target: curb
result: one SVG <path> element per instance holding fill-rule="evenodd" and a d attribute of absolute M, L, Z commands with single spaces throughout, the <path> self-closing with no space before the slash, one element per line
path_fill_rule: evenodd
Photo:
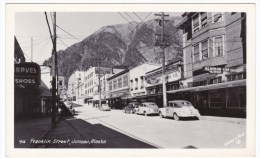
<path fill-rule="evenodd" d="M 247 121 L 246 119 L 238 118 L 230 118 L 214 117 L 206 116 L 202 116 L 198 118 L 200 118 L 200 120 L 205 120 L 212 121 L 221 122 L 234 124 L 241 125 L 246 125 L 246 121 Z"/>

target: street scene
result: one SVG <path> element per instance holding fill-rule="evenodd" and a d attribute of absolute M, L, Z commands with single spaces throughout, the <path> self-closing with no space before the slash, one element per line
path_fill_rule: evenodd
<path fill-rule="evenodd" d="M 246 42 L 246 13 L 240 12 L 101 12 L 88 12 L 22 12 L 16 14 L 16 19 L 14 42 L 14 82 L 15 86 L 14 109 L 14 148 L 85 148 L 178 149 L 229 149 L 246 148 L 247 97 Z"/>

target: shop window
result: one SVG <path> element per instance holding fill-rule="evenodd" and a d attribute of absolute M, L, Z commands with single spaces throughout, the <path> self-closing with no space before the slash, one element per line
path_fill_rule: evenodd
<path fill-rule="evenodd" d="M 241 73 L 239 74 L 228 75 L 227 77 L 227 81 L 232 81 L 246 79 L 246 73 Z"/>
<path fill-rule="evenodd" d="M 199 46 L 199 44 L 198 44 L 193 47 L 194 49 L 194 63 L 199 61 L 200 59 Z"/>
<path fill-rule="evenodd" d="M 220 37 L 216 37 L 214 38 L 214 42 L 215 56 L 222 56 L 223 54 L 223 39 L 221 35 Z"/>
<path fill-rule="evenodd" d="M 211 90 L 210 89 L 209 93 L 210 107 L 222 107 L 226 105 L 225 101 L 226 95 L 224 87 L 223 89 Z"/>
<path fill-rule="evenodd" d="M 202 60 L 208 59 L 208 40 L 205 41 L 201 43 L 202 49 Z"/>
<path fill-rule="evenodd" d="M 222 77 L 221 76 L 211 79 L 210 80 L 210 84 L 215 84 L 223 82 L 222 81 Z"/>
<path fill-rule="evenodd" d="M 202 28 L 206 26 L 207 26 L 207 12 L 202 12 L 201 15 L 201 26 Z"/>
<path fill-rule="evenodd" d="M 213 23 L 222 21 L 222 13 L 220 12 L 214 12 L 213 15 Z"/>
<path fill-rule="evenodd" d="M 192 20 L 193 20 L 193 33 L 194 33 L 198 31 L 199 31 L 199 14 L 196 14 L 198 15 L 194 16 Z"/>

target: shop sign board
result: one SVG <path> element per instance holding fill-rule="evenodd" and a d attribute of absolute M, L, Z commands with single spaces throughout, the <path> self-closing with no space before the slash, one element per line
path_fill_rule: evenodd
<path fill-rule="evenodd" d="M 40 67 L 39 65 L 35 63 L 29 62 L 30 63 L 25 63 L 15 64 L 14 71 L 15 72 L 14 76 L 14 80 L 15 84 L 20 85 L 40 85 L 41 81 L 41 72 Z"/>
<path fill-rule="evenodd" d="M 100 68 L 96 68 L 95 71 L 96 74 L 111 74 L 111 71 L 113 71 L 109 68 L 104 68 L 98 67 Z"/>
<path fill-rule="evenodd" d="M 147 81 L 148 84 L 156 84 L 160 82 L 160 78 L 148 78 Z"/>
<path fill-rule="evenodd" d="M 217 67 L 208 66 L 204 67 L 204 70 L 209 72 L 212 73 L 216 74 L 220 74 L 224 72 L 235 72 L 235 69 L 227 68 Z"/>

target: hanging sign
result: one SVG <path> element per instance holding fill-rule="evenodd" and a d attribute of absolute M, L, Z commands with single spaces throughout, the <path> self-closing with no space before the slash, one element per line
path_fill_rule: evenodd
<path fill-rule="evenodd" d="M 25 63 L 15 64 L 15 68 L 14 72 L 15 72 L 14 76 L 14 80 L 15 84 L 20 85 L 40 85 L 41 81 L 40 72 L 41 74 L 40 67 L 38 64 L 30 62 L 31 63 Z"/>

